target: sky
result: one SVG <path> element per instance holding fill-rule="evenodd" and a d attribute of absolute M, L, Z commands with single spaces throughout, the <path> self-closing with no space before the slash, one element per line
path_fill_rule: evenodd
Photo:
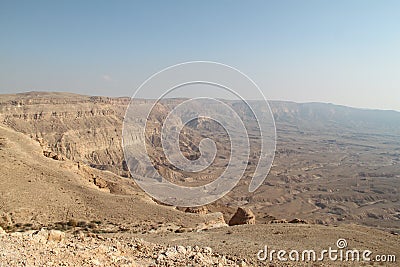
<path fill-rule="evenodd" d="M 155 73 L 174 64 L 196 60 L 215 61 L 235 67 L 253 79 L 262 90 L 267 99 L 301 102 L 325 102 L 364 108 L 400 110 L 400 1 L 343 0 L 329 1 L 322 0 L 308 1 L 182 1 L 41 1 L 0 1 L 0 93 L 12 93 L 30 91 L 60 91 L 94 95 L 119 96 L 131 96 L 142 82 Z"/>

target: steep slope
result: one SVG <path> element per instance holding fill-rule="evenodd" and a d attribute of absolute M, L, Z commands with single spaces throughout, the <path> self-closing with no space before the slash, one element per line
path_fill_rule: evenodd
<path fill-rule="evenodd" d="M 209 224 L 220 222 L 221 214 L 188 214 L 166 206 L 158 205 L 138 189 L 130 179 L 123 179 L 109 172 L 96 170 L 69 160 L 55 160 L 44 156 L 39 144 L 22 133 L 18 133 L 0 124 L 0 225 L 11 230 L 26 225 L 30 227 L 36 227 L 71 221 L 92 221 L 101 222 L 104 227 L 116 226 L 141 230 L 156 229 L 168 224 L 172 227 L 204 227 Z"/>
<path fill-rule="evenodd" d="M 124 112 L 129 99 L 121 98 L 93 97 L 62 93 L 40 93 L 33 92 L 25 94 L 0 96 L 0 117 L 2 122 L 14 129 L 27 135 L 40 142 L 42 146 L 54 152 L 59 153 L 74 161 L 81 161 L 96 168 L 109 170 L 120 175 L 128 175 L 123 166 L 123 155 L 121 147 L 121 129 Z"/>

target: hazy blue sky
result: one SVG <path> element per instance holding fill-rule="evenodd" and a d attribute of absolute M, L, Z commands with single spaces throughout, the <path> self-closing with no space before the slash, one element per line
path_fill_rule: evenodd
<path fill-rule="evenodd" d="M 317 101 L 360 107 L 400 110 L 400 1 L 337 0 L 332 1 L 110 1 L 0 1 L 0 94 L 33 90 L 44 91 L 66 91 L 93 95 L 128 96 L 149 76 L 163 68 L 177 63 L 194 60 L 205 60 L 216 61 L 234 66 L 249 75 L 263 90 L 267 98 L 302 102 Z"/>

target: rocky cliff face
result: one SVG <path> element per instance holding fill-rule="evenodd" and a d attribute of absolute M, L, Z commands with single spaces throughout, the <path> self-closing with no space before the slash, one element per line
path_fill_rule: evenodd
<path fill-rule="evenodd" d="M 83 162 L 96 168 L 109 170 L 126 177 L 127 173 L 123 165 L 123 155 L 121 147 L 121 130 L 123 117 L 129 98 L 93 97 L 69 94 L 43 93 L 31 93 L 1 96 L 0 101 L 0 118 L 3 123 L 17 131 L 24 133 L 39 141 L 45 151 L 49 150 L 55 153 L 60 154 L 74 161 Z"/>
<path fill-rule="evenodd" d="M 116 174 L 126 177 L 130 176 L 124 157 L 121 145 L 122 141 L 122 127 L 124 115 L 130 99 L 124 98 L 94 97 L 62 93 L 45 93 L 32 92 L 14 95 L 0 95 L 0 121 L 15 130 L 26 134 L 40 143 L 46 156 L 53 158 L 60 158 L 65 157 L 74 161 L 83 163 L 99 169 L 112 171 Z M 171 167 L 163 154 L 156 151 L 161 143 L 160 134 L 161 130 L 159 126 L 168 113 L 169 107 L 160 104 L 155 107 L 154 111 L 150 116 L 150 122 L 146 130 L 146 139 L 153 162 L 157 165 L 158 170 L 172 180 L 179 181 L 184 176 Z M 182 135 L 182 150 L 188 158 L 198 156 L 198 144 L 193 143 L 192 139 L 201 140 L 200 135 L 186 127 L 186 133 Z M 140 174 L 144 175 L 146 171 L 138 160 L 135 166 L 130 166 Z M 134 107 L 140 110 L 148 104 L 146 100 L 137 100 Z M 133 140 L 142 141 L 137 128 L 132 130 L 132 134 L 138 136 L 132 136 Z M 148 114 L 143 114 L 144 118 Z"/>

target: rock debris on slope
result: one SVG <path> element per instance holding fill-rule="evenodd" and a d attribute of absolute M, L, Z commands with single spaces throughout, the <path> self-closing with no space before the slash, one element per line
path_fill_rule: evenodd
<path fill-rule="evenodd" d="M 42 229 L 38 231 L 16 232 L 8 234 L 0 229 L 0 266 L 190 266 L 238 266 L 243 263 L 243 260 L 227 257 L 214 252 L 211 247 L 185 246 L 166 246 L 150 243 L 137 238 L 132 238 L 128 241 L 117 238 L 107 238 L 100 235 L 86 235 L 82 233 L 78 235 L 67 235 L 63 232 L 55 230 L 50 230 Z"/>

